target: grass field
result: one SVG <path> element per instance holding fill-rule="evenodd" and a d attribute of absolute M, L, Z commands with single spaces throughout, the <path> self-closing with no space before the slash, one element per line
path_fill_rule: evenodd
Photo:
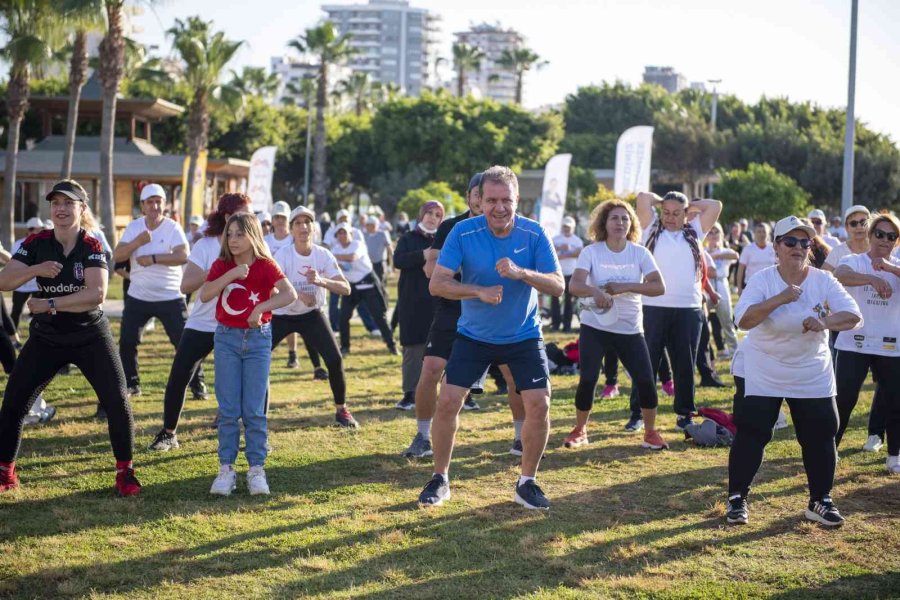
<path fill-rule="evenodd" d="M 673 449 L 658 454 L 639 449 L 640 437 L 620 431 L 627 414 L 627 398 L 598 402 L 591 429 L 592 445 L 572 451 L 560 447 L 573 422 L 575 377 L 554 377 L 551 438 L 539 479 L 554 507 L 545 515 L 523 510 L 511 502 L 518 461 L 507 453 L 513 433 L 504 397 L 482 396 L 480 413 L 464 413 L 451 475 L 454 499 L 436 510 L 419 510 L 413 501 L 432 473 L 430 462 L 413 462 L 399 457 L 416 430 L 412 415 L 392 408 L 399 395 L 400 358 L 388 356 L 380 342 L 358 337 L 347 372 L 351 406 L 362 427 L 357 433 L 334 429 L 328 383 L 314 382 L 304 355 L 301 370 L 286 370 L 284 346 L 276 352 L 272 374 L 270 497 L 249 497 L 243 479 L 246 461 L 239 459 L 239 490 L 229 498 L 211 497 L 207 491 L 217 469 L 215 432 L 210 427 L 215 401 L 187 403 L 179 432 L 182 449 L 157 455 L 144 450 L 161 424 L 162 395 L 173 351 L 159 330 L 147 336 L 141 352 L 144 395 L 134 402 L 137 431 L 136 469 L 144 488 L 141 497 L 123 500 L 112 496 L 112 456 L 104 424 L 93 421 L 93 394 L 79 374 L 57 378 L 44 395 L 60 409 L 50 425 L 27 428 L 19 461 L 22 489 L 0 496 L 0 598 L 71 597 L 106 598 L 514 598 L 887 598 L 900 596 L 900 480 L 884 471 L 884 455 L 861 452 L 872 387 L 867 386 L 842 452 L 833 494 L 848 523 L 836 532 L 805 522 L 806 485 L 793 428 L 777 432 L 751 498 L 751 524 L 728 528 L 723 522 L 727 449 L 696 449 L 678 440 L 669 401 L 663 399 L 661 426 Z M 729 408 L 731 391 L 703 391 L 698 404 Z"/>

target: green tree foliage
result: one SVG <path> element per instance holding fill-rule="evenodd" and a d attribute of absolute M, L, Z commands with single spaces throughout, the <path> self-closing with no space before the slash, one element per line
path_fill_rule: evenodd
<path fill-rule="evenodd" d="M 805 215 L 809 207 L 810 195 L 798 185 L 795 180 L 779 172 L 772 165 L 752 163 L 744 170 L 720 171 L 721 180 L 716 189 L 718 196 L 728 199 L 723 204 L 722 222 L 730 222 L 743 217 L 750 218 L 755 221 L 770 221 L 780 219 L 787 215 Z"/>
<path fill-rule="evenodd" d="M 442 203 L 446 214 L 453 212 L 457 214 L 465 211 L 467 207 L 463 196 L 453 190 L 450 185 L 444 182 L 430 182 L 423 187 L 407 191 L 397 206 L 397 211 L 404 211 L 411 219 L 415 219 L 422 205 L 431 200 L 436 200 Z"/>

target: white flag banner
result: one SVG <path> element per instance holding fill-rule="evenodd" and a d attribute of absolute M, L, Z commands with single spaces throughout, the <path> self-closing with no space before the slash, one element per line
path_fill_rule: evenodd
<path fill-rule="evenodd" d="M 620 198 L 632 193 L 650 190 L 650 178 L 653 126 L 636 126 L 628 129 L 621 135 L 617 143 L 616 152 L 614 186 L 614 193 Z"/>
<path fill-rule="evenodd" d="M 541 196 L 540 223 L 551 238 L 557 235 L 561 229 L 561 224 L 564 214 L 568 183 L 569 168 L 572 156 L 571 154 L 560 154 L 552 157 L 546 165 Z"/>
<path fill-rule="evenodd" d="M 256 212 L 265 211 L 271 211 L 273 202 L 272 193 L 272 183 L 274 171 L 276 150 L 276 146 L 266 146 L 255 151 L 251 158 L 247 187 L 249 195 L 252 201 L 252 211 Z"/>

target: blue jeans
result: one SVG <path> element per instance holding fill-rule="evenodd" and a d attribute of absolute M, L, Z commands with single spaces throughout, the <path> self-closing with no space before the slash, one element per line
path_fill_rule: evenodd
<path fill-rule="evenodd" d="M 220 464 L 235 464 L 238 455 L 240 439 L 240 427 L 239 420 L 243 421 L 246 446 L 245 453 L 250 466 L 263 466 L 267 455 L 267 431 L 266 402 L 272 343 L 271 324 L 264 324 L 258 328 L 242 329 L 218 325 L 214 337 L 215 377 L 215 389 L 219 410 L 218 434 L 219 446 L 218 452 Z"/>

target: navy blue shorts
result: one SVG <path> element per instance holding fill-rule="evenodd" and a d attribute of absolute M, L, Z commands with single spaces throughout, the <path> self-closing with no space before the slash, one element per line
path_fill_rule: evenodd
<path fill-rule="evenodd" d="M 520 391 L 549 388 L 549 367 L 543 339 L 536 338 L 508 344 L 492 344 L 478 341 L 458 334 L 445 369 L 447 384 L 469 388 L 482 377 L 488 367 L 493 363 L 507 365 L 513 377 L 516 388 Z"/>

